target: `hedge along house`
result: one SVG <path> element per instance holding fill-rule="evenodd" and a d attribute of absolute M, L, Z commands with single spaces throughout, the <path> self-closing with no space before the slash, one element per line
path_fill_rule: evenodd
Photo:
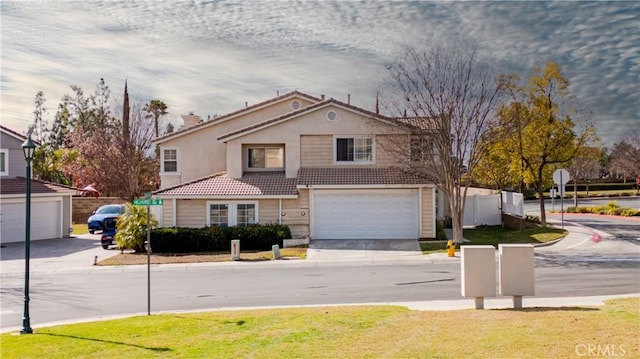
<path fill-rule="evenodd" d="M 159 218 L 160 226 L 197 227 L 216 225 L 238 225 L 254 223 L 280 223 L 290 226 L 293 238 L 330 239 L 414 239 L 435 237 L 435 187 L 401 170 L 401 165 L 408 159 L 386 149 L 385 142 L 406 138 L 408 155 L 409 136 L 395 120 L 333 99 L 318 98 L 295 91 L 226 115 L 203 121 L 194 115 L 184 116 L 186 126 L 178 131 L 153 140 L 161 149 L 161 188 L 154 195 L 165 200 Z"/>

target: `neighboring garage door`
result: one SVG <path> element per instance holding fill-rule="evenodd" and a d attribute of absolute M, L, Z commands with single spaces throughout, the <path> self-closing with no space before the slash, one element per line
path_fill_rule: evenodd
<path fill-rule="evenodd" d="M 314 221 L 315 238 L 320 239 L 410 239 L 419 237 L 419 202 L 417 189 L 388 189 L 384 190 L 314 190 L 313 195 L 313 206 L 312 213 Z"/>
<path fill-rule="evenodd" d="M 31 216 L 30 239 L 35 240 L 55 238 L 60 238 L 62 234 L 61 227 L 61 199 L 32 200 L 31 211 Z M 6 203 L 4 200 L 0 208 L 0 243 L 23 242 L 25 238 L 25 218 L 26 212 L 24 201 L 21 203 Z"/>

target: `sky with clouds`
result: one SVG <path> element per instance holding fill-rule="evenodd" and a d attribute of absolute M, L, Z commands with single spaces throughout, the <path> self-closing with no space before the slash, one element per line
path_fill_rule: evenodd
<path fill-rule="evenodd" d="M 323 94 L 346 102 L 349 93 L 353 105 L 373 110 L 376 96 L 387 77 L 385 65 L 398 58 L 406 46 L 423 47 L 434 39 L 461 39 L 472 42 L 495 58 L 505 72 L 516 72 L 526 78 L 532 66 L 557 61 L 571 84 L 571 91 L 590 112 L 603 145 L 609 146 L 640 128 L 640 1 L 593 2 L 455 2 L 403 1 L 132 1 L 1 1 L 0 5 L 0 57 L 1 124 L 23 133 L 33 121 L 34 99 L 37 91 L 44 91 L 48 116 L 51 120 L 63 95 L 72 93 L 70 85 L 77 85 L 91 94 L 102 77 L 112 92 L 112 99 L 121 99 L 125 78 L 132 101 L 143 103 L 157 97 L 168 105 L 168 120 L 180 124 L 180 116 L 192 111 L 206 119 L 207 115 L 224 114 L 293 90 L 297 90 L 316 96 Z"/>

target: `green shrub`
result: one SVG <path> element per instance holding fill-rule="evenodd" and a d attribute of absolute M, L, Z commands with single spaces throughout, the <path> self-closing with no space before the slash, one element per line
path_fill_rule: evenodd
<path fill-rule="evenodd" d="M 443 220 L 440 220 L 436 221 L 436 239 L 439 240 L 446 240 L 447 238 L 446 232 L 445 231 L 444 222 Z"/>
<path fill-rule="evenodd" d="M 629 217 L 634 216 L 640 216 L 640 211 L 633 209 L 629 208 L 625 208 L 621 213 L 621 216 Z"/>
<path fill-rule="evenodd" d="M 232 239 L 240 239 L 241 249 L 252 250 L 270 250 L 275 243 L 282 247 L 284 239 L 291 238 L 291 233 L 288 226 L 276 224 L 269 224 L 263 225 L 255 224 L 246 226 L 224 227 L 217 226 L 198 228 L 160 228 L 152 231 L 152 251 L 162 253 L 182 253 L 203 252 L 230 251 L 230 243 Z"/>
<path fill-rule="evenodd" d="M 538 216 L 530 215 L 526 215 L 525 220 L 525 222 L 537 224 L 541 224 L 540 218 Z"/>
<path fill-rule="evenodd" d="M 582 207 L 569 207 L 567 210 L 568 213 L 589 213 L 605 215 L 626 216 L 636 216 L 640 215 L 640 211 L 634 209 L 628 208 L 621 208 L 614 200 L 602 206 Z"/>
<path fill-rule="evenodd" d="M 118 229 L 115 238 L 118 248 L 125 249 L 132 249 L 136 252 L 142 252 L 146 251 L 144 244 L 147 234 L 147 214 L 146 207 L 142 206 L 133 206 L 127 203 L 125 213 L 120 216 L 117 221 L 117 227 Z M 152 228 L 158 224 L 152 214 L 150 217 L 150 225 Z"/>

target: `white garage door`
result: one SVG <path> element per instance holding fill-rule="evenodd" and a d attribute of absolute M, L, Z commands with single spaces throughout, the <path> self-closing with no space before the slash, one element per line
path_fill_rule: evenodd
<path fill-rule="evenodd" d="M 32 200 L 31 211 L 31 216 L 30 239 L 35 240 L 55 238 L 60 238 L 62 235 L 61 224 L 61 200 Z M 25 238 L 25 218 L 26 212 L 24 201 L 17 203 L 6 203 L 4 200 L 0 208 L 0 243 L 22 242 Z"/>
<path fill-rule="evenodd" d="M 313 195 L 313 206 L 312 213 L 315 239 L 410 239 L 419 237 L 419 202 L 417 189 L 388 189 L 386 190 L 314 190 Z"/>

